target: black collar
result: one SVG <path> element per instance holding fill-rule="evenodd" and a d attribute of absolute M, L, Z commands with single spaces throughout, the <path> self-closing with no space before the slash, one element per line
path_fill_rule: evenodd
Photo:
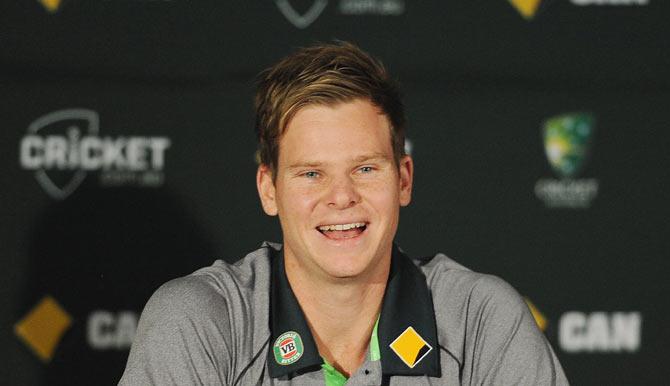
<path fill-rule="evenodd" d="M 277 251 L 273 248 L 269 248 L 272 267 L 270 297 L 270 327 L 271 335 L 267 360 L 270 377 L 275 378 L 286 376 L 292 373 L 300 373 L 320 368 L 323 361 L 319 354 L 317 347 L 299 304 L 289 284 L 285 271 L 283 250 Z M 300 359 L 290 365 L 282 365 L 277 362 L 275 355 L 275 344 L 280 336 L 288 332 L 296 332 L 302 340 L 303 350 Z"/>
<path fill-rule="evenodd" d="M 378 337 L 381 356 L 382 374 L 387 375 L 425 375 L 436 377 L 441 376 L 437 334 L 431 294 L 427 286 L 425 277 L 412 261 L 394 245 L 390 272 L 382 307 L 378 328 Z M 277 251 L 273 248 L 269 248 L 271 255 L 272 274 L 271 279 L 270 310 L 270 325 L 271 335 L 267 360 L 270 378 L 284 377 L 320 369 L 323 362 L 299 304 L 289 284 L 284 267 L 283 251 Z M 408 328 L 412 327 L 432 348 L 414 367 L 408 367 L 391 348 L 390 344 Z M 275 358 L 275 344 L 279 337 L 288 332 L 295 332 L 301 337 L 303 349 L 300 359 L 292 363 L 284 365 L 279 364 Z M 427 345 L 419 353 L 419 358 L 429 349 Z"/>

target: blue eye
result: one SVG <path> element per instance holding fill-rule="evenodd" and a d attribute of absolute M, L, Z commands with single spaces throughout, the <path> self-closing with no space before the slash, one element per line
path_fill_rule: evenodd
<path fill-rule="evenodd" d="M 368 173 L 374 170 L 373 169 L 371 166 L 363 166 L 365 167 L 361 167 L 359 170 L 364 173 Z"/>
<path fill-rule="evenodd" d="M 303 174 L 303 175 L 308 178 L 315 178 L 319 176 L 318 172 L 314 171 L 308 171 Z"/>

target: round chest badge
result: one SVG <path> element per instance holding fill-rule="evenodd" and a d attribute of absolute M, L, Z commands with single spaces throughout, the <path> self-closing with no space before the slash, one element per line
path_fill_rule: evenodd
<path fill-rule="evenodd" d="M 274 356 L 277 363 L 281 365 L 289 365 L 294 363 L 300 359 L 303 354 L 304 348 L 300 335 L 293 331 L 288 331 L 279 336 L 274 343 L 273 348 Z"/>

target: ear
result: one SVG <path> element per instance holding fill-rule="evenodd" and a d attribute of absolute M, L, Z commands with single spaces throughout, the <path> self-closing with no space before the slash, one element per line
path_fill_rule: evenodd
<path fill-rule="evenodd" d="M 404 155 L 399 161 L 399 200 L 400 206 L 407 206 L 411 201 L 412 190 L 413 180 L 413 173 L 414 169 L 412 157 L 408 155 Z"/>
<path fill-rule="evenodd" d="M 273 179 L 273 174 L 268 165 L 260 164 L 257 170 L 256 182 L 259 195 L 264 212 L 270 216 L 274 216 L 278 213 L 276 201 L 276 191 Z"/>

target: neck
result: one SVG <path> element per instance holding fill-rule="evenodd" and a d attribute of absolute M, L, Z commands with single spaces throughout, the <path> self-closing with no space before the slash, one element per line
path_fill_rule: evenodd
<path fill-rule="evenodd" d="M 390 268 L 390 255 L 385 264 L 378 264 L 382 268 L 365 277 L 328 280 L 320 280 L 319 276 L 308 273 L 297 259 L 285 256 L 285 264 L 287 277 L 293 291 L 302 309 L 317 345 L 320 355 L 342 373 L 347 376 L 356 371 L 365 360 L 372 331 L 380 311 Z"/>

